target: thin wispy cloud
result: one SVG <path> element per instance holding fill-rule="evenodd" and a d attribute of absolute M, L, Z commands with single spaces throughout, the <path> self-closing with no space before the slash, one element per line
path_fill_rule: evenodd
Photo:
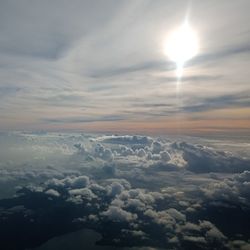
<path fill-rule="evenodd" d="M 248 70 L 250 51 L 249 43 L 250 39 L 248 10 L 250 6 L 248 1 L 212 1 L 206 2 L 194 1 L 190 2 L 186 1 L 77 1 L 32 1 L 1 1 L 0 8 L 0 93 L 2 101 L 0 116 L 2 121 L 0 129 L 5 130 L 10 126 L 16 129 L 24 129 L 27 118 L 37 124 L 42 120 L 49 121 L 59 114 L 67 127 L 67 118 L 74 122 L 70 117 L 78 117 L 85 122 L 98 121 L 110 116 L 120 117 L 127 122 L 138 122 L 165 117 L 173 117 L 183 112 L 192 120 L 193 113 L 224 108 L 228 109 L 249 107 L 248 95 L 238 95 L 250 91 L 248 81 L 250 74 Z M 198 55 L 186 63 L 180 87 L 179 102 L 176 98 L 176 88 L 175 65 L 163 54 L 163 42 L 168 33 L 183 22 L 187 14 L 190 22 L 198 32 L 200 39 L 200 49 Z M 37 129 L 35 124 L 33 129 Z"/>

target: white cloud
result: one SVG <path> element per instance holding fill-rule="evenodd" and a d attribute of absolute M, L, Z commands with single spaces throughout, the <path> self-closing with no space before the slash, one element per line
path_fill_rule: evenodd
<path fill-rule="evenodd" d="M 78 189 L 73 189 L 69 190 L 69 194 L 72 195 L 80 195 L 88 198 L 88 197 L 92 198 L 95 197 L 95 196 L 90 189 L 86 188 L 80 188 Z"/>
<path fill-rule="evenodd" d="M 105 148 L 103 145 L 99 144 L 97 144 L 95 148 L 95 156 L 96 156 L 104 160 L 109 162 L 113 160 L 114 157 L 112 152 L 109 148 Z"/>
<path fill-rule="evenodd" d="M 190 236 L 184 235 L 183 239 L 186 241 L 189 241 L 195 243 L 199 243 L 205 245 L 207 243 L 204 237 L 200 236 Z"/>
<path fill-rule="evenodd" d="M 178 221 L 182 221 L 184 222 L 186 221 L 186 217 L 185 215 L 178 211 L 174 208 L 170 208 L 165 211 L 170 214 L 170 215 Z"/>
<path fill-rule="evenodd" d="M 70 182 L 67 182 L 66 180 L 66 185 L 68 184 L 73 188 L 83 188 L 89 185 L 89 177 L 85 176 L 78 176 L 80 177 L 76 177 L 68 181 Z"/>
<path fill-rule="evenodd" d="M 187 163 L 187 168 L 191 171 L 199 173 L 214 172 L 230 173 L 241 172 L 245 170 L 249 170 L 250 166 L 250 160 L 241 158 L 233 155 L 227 152 L 215 150 L 206 146 L 198 145 L 194 145 L 184 142 L 180 143 L 176 143 L 172 144 L 172 147 L 179 150 L 183 153 L 183 158 Z"/>
<path fill-rule="evenodd" d="M 171 158 L 170 154 L 166 151 L 161 151 L 160 153 L 161 159 L 162 161 L 167 162 L 171 160 Z"/>
<path fill-rule="evenodd" d="M 146 154 L 145 150 L 141 148 L 142 149 L 137 150 L 136 152 L 139 157 L 145 157 L 146 155 Z"/>
<path fill-rule="evenodd" d="M 164 225 L 166 229 L 173 230 L 174 226 L 175 228 L 176 223 L 175 219 L 166 211 L 160 211 L 158 212 L 151 209 L 149 209 L 144 212 L 144 215 L 149 217 L 150 218 L 156 223 L 162 225 Z"/>
<path fill-rule="evenodd" d="M 53 189 L 48 189 L 45 193 L 52 196 L 59 197 L 60 195 L 61 194 L 57 191 Z"/>
<path fill-rule="evenodd" d="M 107 211 L 102 212 L 102 215 L 107 217 L 109 219 L 115 221 L 126 221 L 128 222 L 133 221 L 137 219 L 137 215 L 126 211 L 119 207 L 114 206 L 110 206 Z"/>
<path fill-rule="evenodd" d="M 68 199 L 68 201 L 75 202 L 73 203 L 79 204 L 83 203 L 86 200 L 91 200 L 98 197 L 89 189 L 87 188 L 81 188 L 79 189 L 72 189 L 68 192 L 70 196 Z"/>
<path fill-rule="evenodd" d="M 245 171 L 241 173 L 236 175 L 231 178 L 227 178 L 222 181 L 210 184 L 208 187 L 203 188 L 203 191 L 208 198 L 211 199 L 234 201 L 240 204 L 242 203 L 246 203 L 250 204 L 250 194 L 249 190 L 250 184 L 250 171 Z"/>
<path fill-rule="evenodd" d="M 132 145 L 136 144 L 143 145 L 148 145 L 152 143 L 152 138 L 145 136 L 140 136 L 136 135 L 130 136 L 132 135 L 127 135 L 121 136 L 113 135 L 111 136 L 105 136 L 97 138 L 97 141 L 101 141 L 107 143 L 119 144 L 124 145 Z"/>
<path fill-rule="evenodd" d="M 109 195 L 114 196 L 119 195 L 124 189 L 123 185 L 118 182 L 113 182 L 112 184 L 107 187 L 108 193 Z"/>

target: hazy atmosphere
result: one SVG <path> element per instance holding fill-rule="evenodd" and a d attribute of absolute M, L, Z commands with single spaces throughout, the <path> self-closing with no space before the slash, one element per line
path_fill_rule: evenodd
<path fill-rule="evenodd" d="M 70 0 L 0 0 L 0 250 L 7 250 L 162 250 L 201 250 L 205 249 L 238 250 L 250 250 L 250 136 L 250 0 L 213 0 L 207 1 L 189 0 Z"/>
<path fill-rule="evenodd" d="M 176 119 L 181 120 L 182 133 L 222 132 L 247 133 L 250 126 L 249 67 L 250 40 L 249 23 L 249 1 L 107 1 L 36 1 L 11 1 L 1 1 L 0 16 L 0 48 L 1 106 L 0 113 L 2 130 L 57 130 L 125 132 L 177 133 Z M 163 53 L 165 40 L 169 32 L 182 24 L 186 17 L 199 35 L 199 54 L 186 63 L 180 89 L 180 100 L 176 100 L 176 78 L 174 72 L 175 65 Z"/>

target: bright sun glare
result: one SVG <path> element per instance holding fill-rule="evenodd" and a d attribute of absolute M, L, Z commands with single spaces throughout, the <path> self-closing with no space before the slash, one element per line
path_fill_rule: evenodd
<path fill-rule="evenodd" d="M 167 57 L 168 55 L 168 58 L 176 63 L 176 74 L 179 79 L 182 75 L 183 67 L 185 62 L 193 57 L 198 53 L 199 49 L 199 45 L 198 38 L 196 33 L 189 25 L 187 21 L 181 26 L 181 27 L 171 33 L 170 34 L 164 44 L 164 52 Z"/>

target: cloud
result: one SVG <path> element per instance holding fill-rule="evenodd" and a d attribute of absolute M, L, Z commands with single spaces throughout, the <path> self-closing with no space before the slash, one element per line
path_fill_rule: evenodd
<path fill-rule="evenodd" d="M 14 95 L 23 89 L 21 89 L 21 88 L 13 86 L 0 86 L 0 95 L 1 99 L 5 98 L 9 96 Z"/>
<path fill-rule="evenodd" d="M 206 241 L 204 237 L 199 236 L 195 237 L 197 236 L 190 236 L 184 235 L 183 239 L 184 241 L 188 241 L 196 244 L 206 245 L 207 242 Z"/>
<path fill-rule="evenodd" d="M 81 188 L 76 188 L 71 185 L 77 183 L 76 180 L 86 179 L 86 176 L 69 176 L 59 181 L 53 180 L 57 187 L 54 189 L 48 189 L 52 182 L 47 182 L 44 188 L 40 189 L 35 188 L 29 189 L 29 192 L 24 190 L 20 199 L 29 199 L 30 193 L 32 197 L 38 195 L 56 196 L 61 197 L 62 206 L 68 206 L 73 207 L 78 216 L 83 216 L 80 220 L 73 219 L 74 223 L 89 223 L 98 230 L 98 225 L 102 225 L 105 229 L 105 225 L 110 225 L 106 237 L 118 237 L 119 242 L 127 239 L 134 240 L 136 239 L 142 242 L 155 239 L 153 246 L 158 246 L 158 242 L 164 242 L 167 246 L 179 249 L 185 248 L 189 243 L 192 248 L 200 246 L 207 247 L 226 247 L 228 240 L 226 236 L 213 224 L 209 221 L 201 220 L 197 222 L 190 222 L 190 217 L 186 215 L 187 211 L 185 210 L 186 206 L 191 206 L 187 201 L 184 206 L 179 204 L 182 199 L 188 198 L 188 196 L 175 196 L 173 191 L 166 193 L 149 191 L 142 189 L 134 189 L 125 179 L 109 179 L 105 181 L 110 184 L 107 188 L 105 183 L 102 185 L 98 184 L 93 180 L 89 180 L 89 187 Z M 235 180 L 240 180 L 244 182 L 249 179 L 248 173 L 235 176 Z M 112 232 L 110 222 L 123 226 Z M 202 195 L 198 198 L 196 193 L 196 200 L 191 199 L 190 202 L 202 199 Z M 62 188 L 60 192 L 64 195 L 58 196 L 59 192 L 56 190 Z M 63 186 L 57 184 L 63 182 Z M 38 212 L 34 209 L 33 214 Z M 159 232 L 155 235 L 154 230 Z M 46 214 L 46 206 L 44 210 Z M 165 238 L 161 237 L 165 234 Z M 229 244 L 237 244 L 232 242 Z"/>
<path fill-rule="evenodd" d="M 103 147 L 103 145 L 99 144 L 97 144 L 95 148 L 95 155 L 100 158 L 107 161 L 112 161 L 114 157 L 112 151 L 108 148 Z"/>
<path fill-rule="evenodd" d="M 87 123 L 107 121 L 118 121 L 125 120 L 125 117 L 120 115 L 106 115 L 108 116 L 104 116 L 96 117 L 97 116 L 89 117 L 83 117 L 85 116 L 79 117 L 75 117 L 57 118 L 53 118 L 43 119 L 43 121 L 51 123 L 63 123 L 61 124 L 70 123 Z"/>
<path fill-rule="evenodd" d="M 74 144 L 74 147 L 78 150 L 80 154 L 84 154 L 85 152 L 84 144 L 83 146 L 81 143 L 76 143 L 78 144 Z"/>
<path fill-rule="evenodd" d="M 71 197 L 70 196 L 69 201 L 78 202 L 82 203 L 84 201 L 81 199 L 85 199 L 90 200 L 94 198 L 96 198 L 96 196 L 90 189 L 86 188 L 81 188 L 77 189 L 73 189 L 69 190 L 69 193 Z"/>
<path fill-rule="evenodd" d="M 201 100 L 197 99 L 197 104 L 191 106 L 187 105 L 183 107 L 183 111 L 188 112 L 200 112 L 217 109 L 223 108 L 234 107 L 249 107 L 250 105 L 250 95 L 249 95 L 245 93 L 235 93 L 233 94 L 207 98 Z"/>
<path fill-rule="evenodd" d="M 240 54 L 250 53 L 250 48 L 249 44 L 245 43 L 241 43 L 243 44 L 233 44 L 229 47 L 223 48 L 219 51 L 217 51 L 214 53 L 209 53 L 201 55 L 197 57 L 190 61 L 190 64 L 202 63 L 206 63 L 210 61 L 216 61 L 224 59 L 228 57 L 230 58 L 231 57 Z"/>
<path fill-rule="evenodd" d="M 146 155 L 146 154 L 145 150 L 141 148 L 142 149 L 137 150 L 136 152 L 138 156 L 139 157 L 145 157 Z"/>
<path fill-rule="evenodd" d="M 139 230 L 138 231 L 136 230 L 129 230 L 125 229 L 121 231 L 125 234 L 133 235 L 131 236 L 140 238 L 144 239 L 147 238 L 147 233 L 146 235 L 143 231 Z"/>
<path fill-rule="evenodd" d="M 0 47 L 0 51 L 3 52 L 15 55 L 24 55 L 34 57 L 38 57 L 55 60 L 61 57 L 68 50 L 69 50 L 74 42 L 79 39 L 85 34 L 90 32 L 89 26 L 84 23 L 88 20 L 93 30 L 97 28 L 98 22 L 104 23 L 108 21 L 108 13 L 112 13 L 117 8 L 117 4 L 113 3 L 113 5 L 108 8 L 110 12 L 101 12 L 96 15 L 95 16 L 97 3 L 88 4 L 88 2 L 74 1 L 74 4 L 61 3 L 61 7 L 56 16 L 52 10 L 57 8 L 58 4 L 58 0 L 51 4 L 47 1 L 40 3 L 32 3 L 27 6 L 27 1 L 20 3 L 17 1 L 13 1 L 16 3 L 1 3 L 1 22 L 3 22 L 1 35 L 3 42 Z M 103 10 L 104 10 L 108 7 L 101 3 Z M 6 13 L 10 13 L 14 18 L 10 18 Z M 37 17 L 34 21 L 33 16 L 30 11 Z M 46 17 L 45 19 L 44 12 L 46 10 Z M 57 24 L 63 24 L 63 27 Z"/>
<path fill-rule="evenodd" d="M 174 143 L 172 146 L 177 149 L 181 150 L 183 154 L 183 158 L 187 163 L 187 169 L 198 173 L 215 172 L 234 173 L 241 172 L 250 168 L 250 162 L 248 159 L 244 159 L 233 155 L 227 152 L 214 150 L 214 149 L 199 145 L 193 145 L 183 142 L 181 143 Z"/>
<path fill-rule="evenodd" d="M 250 171 L 245 171 L 232 177 L 219 182 L 219 183 L 210 184 L 208 187 L 203 189 L 203 190 L 205 194 L 209 199 L 216 200 L 216 199 L 224 201 L 233 201 L 237 203 L 238 204 L 245 204 L 245 203 L 249 204 L 250 202 L 250 194 L 249 190 L 250 182 Z"/>
<path fill-rule="evenodd" d="M 97 138 L 97 140 L 107 143 L 111 143 L 124 145 L 139 144 L 145 145 L 150 144 L 151 144 L 152 140 L 150 137 L 144 136 L 132 135 L 134 136 L 128 135 L 121 136 L 115 135 L 111 135 L 113 136 L 106 136 Z"/>
<path fill-rule="evenodd" d="M 74 177 L 67 177 L 63 179 L 58 179 L 54 178 L 46 182 L 47 185 L 53 187 L 58 187 L 75 188 L 84 188 L 88 186 L 90 182 L 89 181 L 89 177 L 87 176 L 76 176 L 78 177 L 72 176 Z"/>
<path fill-rule="evenodd" d="M 108 191 L 108 194 L 112 196 L 115 196 L 119 194 L 124 190 L 124 186 L 118 182 L 113 182 L 112 184 L 107 187 Z"/>
<path fill-rule="evenodd" d="M 89 185 L 89 177 L 85 176 L 80 176 L 75 178 L 74 178 L 70 180 L 66 179 L 66 185 L 69 185 L 74 188 L 83 188 Z"/>
<path fill-rule="evenodd" d="M 186 221 L 186 216 L 175 209 L 173 208 L 171 208 L 166 211 L 174 218 L 178 221 Z"/>
<path fill-rule="evenodd" d="M 174 2 L 129 1 L 125 2 L 110 1 L 103 3 L 74 0 L 70 3 L 62 2 L 58 10 L 59 1 L 50 2 L 46 1 L 31 4 L 25 1 L 2 2 L 0 16 L 1 30 L 0 34 L 1 46 L 0 75 L 2 79 L 0 89 L 2 102 L 0 111 L 1 119 L 1 130 L 13 129 L 38 130 L 70 130 L 79 131 L 80 124 L 84 124 L 84 129 L 97 131 L 111 129 L 110 124 L 120 131 L 129 131 L 127 123 L 138 130 L 137 122 L 145 122 L 144 131 L 152 121 L 159 122 L 163 128 L 166 121 L 161 121 L 162 117 L 173 119 L 176 113 L 186 113 L 190 119 L 195 118 L 193 113 L 221 108 L 249 107 L 249 97 L 243 93 L 249 93 L 248 78 L 248 63 L 245 57 L 249 52 L 248 22 L 249 18 L 247 11 L 249 4 L 246 0 L 236 4 L 223 2 L 212 4 L 206 2 L 196 3 L 190 7 L 190 23 L 199 34 L 202 48 L 198 56 L 186 64 L 182 81 L 182 107 L 176 107 L 175 88 L 174 63 L 167 61 L 162 51 L 162 44 L 169 32 L 184 21 L 187 6 L 180 1 Z M 102 123 L 108 123 L 105 129 Z M 214 97 L 215 88 L 218 96 Z M 138 90 L 134 96 L 135 86 Z M 247 114 L 242 114 L 246 120 Z M 57 9 L 56 16 L 53 9 Z"/>
<path fill-rule="evenodd" d="M 121 136 L 76 134 L 26 134 L 18 137 L 20 141 L 17 145 L 24 150 L 29 144 L 38 146 L 33 157 L 41 156 L 40 151 L 45 157 L 47 151 L 57 152 L 56 146 L 60 149 L 66 147 L 66 153 L 62 159 L 60 154 L 55 154 L 54 164 L 48 166 L 50 159 L 40 166 L 35 164 L 17 165 L 1 165 L 1 177 L 6 181 L 0 181 L 1 188 L 5 191 L 6 183 L 12 183 L 11 187 L 16 187 L 16 194 L 0 200 L 0 222 L 8 224 L 8 235 L 16 229 L 29 225 L 33 233 L 38 228 L 43 230 L 42 221 L 48 220 L 57 228 L 52 228 L 53 232 L 42 231 L 45 238 L 76 230 L 87 227 L 93 229 L 102 234 L 101 245 L 118 246 L 128 246 L 130 242 L 137 245 L 157 248 L 162 247 L 170 249 L 224 249 L 236 247 L 247 247 L 249 235 L 248 224 L 250 201 L 249 185 L 250 179 L 250 174 L 247 168 L 248 159 L 237 154 L 239 148 L 245 149 L 246 144 L 237 144 L 237 150 L 233 153 L 228 152 L 229 145 L 223 146 L 229 141 L 218 141 L 214 142 L 219 150 L 211 147 L 212 142 L 196 138 L 182 137 L 178 139 L 166 137 L 159 138 L 128 135 Z M 26 237 L 20 237 L 14 241 L 28 247 L 22 240 Z M 2 243 L 7 245 L 4 232 L 0 238 Z M 23 213 L 23 209 L 14 208 L 22 204 L 28 212 Z M 8 140 L 4 140 L 6 147 L 13 147 Z M 20 216 L 20 221 L 14 221 L 15 216 Z M 9 140 L 17 142 L 13 137 L 9 135 Z M 17 234 L 23 236 L 24 232 L 20 230 Z M 111 158 L 106 155 L 106 151 L 110 152 Z M 236 169 L 238 163 L 241 168 Z"/>
<path fill-rule="evenodd" d="M 102 212 L 102 215 L 105 216 L 111 220 L 116 221 L 124 221 L 129 222 L 137 219 L 137 215 L 126 211 L 119 207 L 114 206 L 110 206 L 107 211 Z"/>
<path fill-rule="evenodd" d="M 60 195 L 61 194 L 57 191 L 53 189 L 48 189 L 45 193 L 52 196 L 59 197 Z"/>
<path fill-rule="evenodd" d="M 243 250 L 247 250 L 250 246 L 249 242 L 242 240 L 237 240 L 229 242 L 229 248 L 232 249 L 236 249 L 234 250 L 238 249 Z"/>
<path fill-rule="evenodd" d="M 126 74 L 141 71 L 145 71 L 149 69 L 154 69 L 166 67 L 166 64 L 162 61 L 152 61 L 150 62 L 145 62 L 141 64 L 136 65 L 132 65 L 118 68 L 108 68 L 97 71 L 95 71 L 89 74 L 89 76 L 95 78 L 112 77 Z M 172 69 L 174 68 L 173 63 L 169 62 L 168 65 L 169 68 Z"/>
<path fill-rule="evenodd" d="M 227 239 L 219 229 L 209 221 L 199 221 L 199 223 L 198 224 L 194 224 L 187 222 L 186 224 L 182 225 L 178 225 L 177 232 L 178 233 L 182 233 L 178 236 L 183 239 L 185 246 L 185 242 L 188 242 L 201 247 L 201 248 L 205 248 L 208 246 L 213 246 L 222 247 L 226 248 L 226 245 Z"/>

